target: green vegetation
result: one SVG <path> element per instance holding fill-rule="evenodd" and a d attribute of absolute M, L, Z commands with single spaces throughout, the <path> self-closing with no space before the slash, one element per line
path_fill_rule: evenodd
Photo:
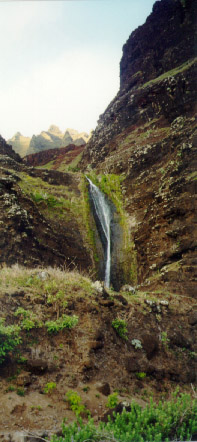
<path fill-rule="evenodd" d="M 56 388 L 56 383 L 54 382 L 50 382 L 46 384 L 44 388 L 44 393 L 47 394 L 51 394 Z"/>
<path fill-rule="evenodd" d="M 100 188 L 101 191 L 109 197 L 109 198 L 114 204 L 118 212 L 122 214 L 123 216 L 123 202 L 121 185 L 125 178 L 125 176 L 123 173 L 122 175 L 112 174 L 96 175 L 92 170 L 90 174 L 89 172 L 87 175 L 96 186 Z"/>
<path fill-rule="evenodd" d="M 116 319 L 112 321 L 112 327 L 115 329 L 117 333 L 122 339 L 127 340 L 128 340 L 128 337 L 126 333 L 128 332 L 127 328 L 127 324 L 126 321 L 118 318 L 116 318 Z"/>
<path fill-rule="evenodd" d="M 115 392 L 113 393 L 108 396 L 108 400 L 106 404 L 106 407 L 111 409 L 116 407 L 118 404 L 118 394 L 119 393 Z"/>
<path fill-rule="evenodd" d="M 0 271 L 0 278 L 1 284 L 0 291 L 5 292 L 8 288 L 12 291 L 24 288 L 27 295 L 31 297 L 32 300 L 40 298 L 45 301 L 48 306 L 51 302 L 56 312 L 55 302 L 64 308 L 68 299 L 84 296 L 85 297 L 89 296 L 93 293 L 92 282 L 89 277 L 83 275 L 76 271 L 62 270 L 58 268 L 50 268 L 52 267 L 45 268 L 46 279 L 43 280 L 40 276 L 43 270 L 42 268 L 34 268 L 36 269 L 26 268 L 16 264 L 11 267 L 3 267 Z"/>
<path fill-rule="evenodd" d="M 81 198 L 71 189 L 66 186 L 62 185 L 52 185 L 38 177 L 33 177 L 23 172 L 19 173 L 20 178 L 19 185 L 22 191 L 38 205 L 40 212 L 47 218 L 54 220 L 59 219 L 67 221 L 72 220 L 74 216 L 76 220 L 79 220 L 79 227 L 82 223 L 83 226 L 83 211 Z"/>
<path fill-rule="evenodd" d="M 137 284 L 137 257 L 134 244 L 131 237 L 131 233 L 129 227 L 128 216 L 125 211 L 123 201 L 124 203 L 123 193 L 124 195 L 125 189 L 123 183 L 125 179 L 125 175 L 112 174 L 96 175 L 94 171 L 90 171 L 87 175 L 96 186 L 105 194 L 106 194 L 110 201 L 113 203 L 117 213 L 117 221 L 119 217 L 119 223 L 122 229 L 122 243 L 120 247 L 119 253 L 120 259 L 120 266 L 124 276 L 124 281 L 132 282 L 133 284 Z"/>
<path fill-rule="evenodd" d="M 171 401 L 161 401 L 157 404 L 152 401 L 144 408 L 134 402 L 131 405 L 131 411 L 126 413 L 125 409 L 122 414 L 114 414 L 114 420 L 110 419 L 108 423 L 100 423 L 98 427 L 95 426 L 93 419 L 89 419 L 88 423 L 84 423 L 80 417 L 77 422 L 67 425 L 64 422 L 62 426 L 63 437 L 53 436 L 51 442 L 83 442 L 87 440 L 90 442 L 100 442 L 104 440 L 115 442 L 168 442 L 173 440 L 188 441 L 197 432 L 197 401 L 192 399 L 188 394 L 182 394 L 178 397 L 175 395 Z"/>
<path fill-rule="evenodd" d="M 96 249 L 95 232 L 91 224 L 91 215 L 90 202 L 88 190 L 88 183 L 86 177 L 84 176 L 81 181 L 80 188 L 83 198 L 83 218 L 85 226 L 86 237 L 86 241 L 89 247 L 93 260 L 94 263 L 97 263 L 99 259 L 98 258 Z"/>
<path fill-rule="evenodd" d="M 4 324 L 5 319 L 3 318 L 1 319 L 0 320 L 0 364 L 2 364 L 6 358 L 11 353 L 18 347 L 21 342 L 20 331 L 20 327 L 16 325 L 12 325 L 6 326 Z"/>
<path fill-rule="evenodd" d="M 167 332 L 162 332 L 161 335 L 161 341 L 166 350 L 168 349 L 168 344 L 170 341 L 167 336 Z"/>
<path fill-rule="evenodd" d="M 136 372 L 136 375 L 137 379 L 142 380 L 146 378 L 146 373 L 142 372 Z"/>
<path fill-rule="evenodd" d="M 141 86 L 144 88 L 150 85 L 150 86 L 163 80 L 166 78 L 171 77 L 183 72 L 189 68 L 194 64 L 195 64 L 197 58 L 195 58 L 191 61 L 187 61 L 181 65 L 171 70 L 164 73 L 153 80 L 151 80 Z M 183 1 L 184 3 L 184 0 L 180 0 Z"/>
<path fill-rule="evenodd" d="M 24 397 L 25 396 L 25 392 L 24 388 L 17 388 L 16 392 L 18 396 Z"/>
<path fill-rule="evenodd" d="M 62 317 L 61 317 L 55 321 L 46 321 L 45 324 L 46 328 L 47 326 L 47 331 L 52 334 L 55 334 L 64 329 L 69 329 L 73 328 L 77 325 L 78 321 L 78 317 L 75 315 L 72 316 L 62 315 Z"/>
<path fill-rule="evenodd" d="M 131 343 L 134 347 L 136 349 L 142 349 L 142 345 L 141 341 L 137 339 L 133 339 L 131 342 Z"/>
<path fill-rule="evenodd" d="M 67 170 L 73 172 L 78 172 L 79 170 L 78 165 L 82 157 L 83 152 L 82 152 L 76 156 L 72 161 L 72 162 L 69 163 L 69 165 L 65 165 L 63 164 L 57 169 L 59 170 L 65 170 L 63 171 Z M 64 166 L 64 169 L 63 168 Z"/>
<path fill-rule="evenodd" d="M 56 282 L 56 281 L 53 280 L 46 283 L 45 282 L 44 288 L 46 292 L 47 296 L 47 303 L 53 305 L 57 315 L 57 320 L 59 317 L 60 313 L 60 309 L 64 310 L 67 306 L 67 301 L 65 300 L 66 294 L 65 295 L 65 290 L 58 290 L 58 286 Z"/>
<path fill-rule="evenodd" d="M 11 392 L 15 391 L 16 387 L 12 385 L 9 385 L 7 389 L 6 388 L 6 392 Z"/>
<path fill-rule="evenodd" d="M 82 403 L 81 404 L 82 400 L 80 396 L 77 392 L 71 390 L 66 393 L 66 400 L 68 401 L 70 409 L 75 412 L 76 416 L 79 416 L 81 413 L 86 411 L 85 407 Z"/>
<path fill-rule="evenodd" d="M 32 312 L 28 310 L 22 309 L 24 308 L 19 307 L 14 314 L 14 316 L 20 316 L 20 324 L 21 328 L 28 331 L 32 329 L 33 328 L 41 327 L 42 325 L 42 323 L 38 321 L 36 315 Z"/>
<path fill-rule="evenodd" d="M 37 411 L 41 411 L 42 409 L 42 407 L 40 405 L 36 406 L 31 405 L 33 406 L 30 407 L 33 412 L 34 410 Z"/>

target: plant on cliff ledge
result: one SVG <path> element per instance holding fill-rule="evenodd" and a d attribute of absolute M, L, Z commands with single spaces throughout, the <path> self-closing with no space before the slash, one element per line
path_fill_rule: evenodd
<path fill-rule="evenodd" d="M 68 402 L 71 410 L 74 411 L 77 416 L 78 416 L 83 412 L 85 411 L 85 406 L 81 403 L 82 401 L 82 399 L 78 393 L 74 391 L 71 390 L 66 393 L 66 399 Z"/>
<path fill-rule="evenodd" d="M 44 388 L 44 393 L 47 394 L 51 394 L 56 388 L 56 383 L 54 382 L 50 382 L 46 384 Z"/>
<path fill-rule="evenodd" d="M 33 328 L 41 327 L 42 325 L 42 323 L 38 321 L 38 320 L 35 314 L 32 312 L 21 307 L 19 307 L 14 314 L 14 316 L 19 316 L 20 318 L 20 322 L 21 328 L 28 331 L 32 329 Z"/>
<path fill-rule="evenodd" d="M 108 396 L 107 404 L 106 402 L 106 407 L 111 409 L 117 406 L 118 404 L 118 393 L 116 392 L 113 393 Z"/>
<path fill-rule="evenodd" d="M 126 321 L 118 318 L 116 318 L 116 319 L 112 321 L 112 327 L 115 329 L 117 333 L 122 339 L 127 340 L 128 340 L 128 338 L 126 334 L 128 332 L 127 328 L 127 324 Z"/>
<path fill-rule="evenodd" d="M 8 355 L 15 350 L 17 346 L 21 343 L 21 338 L 19 334 L 21 330 L 19 326 L 14 325 L 6 326 L 4 324 L 4 318 L 0 319 L 0 364 L 2 364 Z"/>
<path fill-rule="evenodd" d="M 62 315 L 62 317 L 61 317 L 55 321 L 49 321 L 45 322 L 45 327 L 46 325 L 47 331 L 51 334 L 55 334 L 64 329 L 71 329 L 76 326 L 78 322 L 78 318 L 76 315 L 70 316 L 66 315 Z"/>

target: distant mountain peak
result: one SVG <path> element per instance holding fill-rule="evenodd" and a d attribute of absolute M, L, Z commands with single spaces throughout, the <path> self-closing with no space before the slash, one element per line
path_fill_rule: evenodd
<path fill-rule="evenodd" d="M 51 124 L 48 130 L 48 132 L 49 132 L 56 135 L 62 135 L 62 132 L 60 131 L 59 127 L 53 124 Z"/>
<path fill-rule="evenodd" d="M 48 130 L 43 130 L 40 134 L 36 135 L 34 134 L 31 138 L 25 137 L 18 131 L 8 142 L 13 148 L 13 149 L 23 157 L 27 155 L 50 149 L 65 147 L 70 144 L 74 144 L 78 146 L 86 144 L 90 136 L 85 132 L 79 133 L 76 129 L 68 128 L 66 130 L 63 134 L 57 125 L 51 124 Z"/>

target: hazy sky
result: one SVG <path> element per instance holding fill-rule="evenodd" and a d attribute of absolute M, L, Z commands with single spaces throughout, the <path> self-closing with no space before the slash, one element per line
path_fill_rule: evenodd
<path fill-rule="evenodd" d="M 26 136 L 31 136 L 47 129 L 52 123 L 58 125 L 63 132 L 68 127 L 83 131 L 89 131 L 95 128 L 99 116 L 118 92 L 119 86 L 119 64 L 122 54 L 122 47 L 133 30 L 144 22 L 151 11 L 155 0 L 68 0 L 60 1 L 56 0 L 48 1 L 0 0 L 0 54 L 1 59 L 0 78 L 0 134 L 7 139 L 19 131 Z"/>

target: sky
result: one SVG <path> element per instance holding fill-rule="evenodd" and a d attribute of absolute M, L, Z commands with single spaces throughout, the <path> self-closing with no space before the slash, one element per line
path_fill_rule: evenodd
<path fill-rule="evenodd" d="M 43 130 L 47 130 L 51 124 L 57 125 L 63 133 L 68 128 L 89 132 L 96 127 L 97 121 L 119 89 L 119 65 L 122 54 L 122 48 L 132 31 L 144 23 L 147 17 L 151 12 L 155 0 L 27 0 L 0 0 L 0 54 L 1 59 L 0 78 L 0 134 L 7 140 L 19 131 L 25 136 L 37 135 Z"/>

